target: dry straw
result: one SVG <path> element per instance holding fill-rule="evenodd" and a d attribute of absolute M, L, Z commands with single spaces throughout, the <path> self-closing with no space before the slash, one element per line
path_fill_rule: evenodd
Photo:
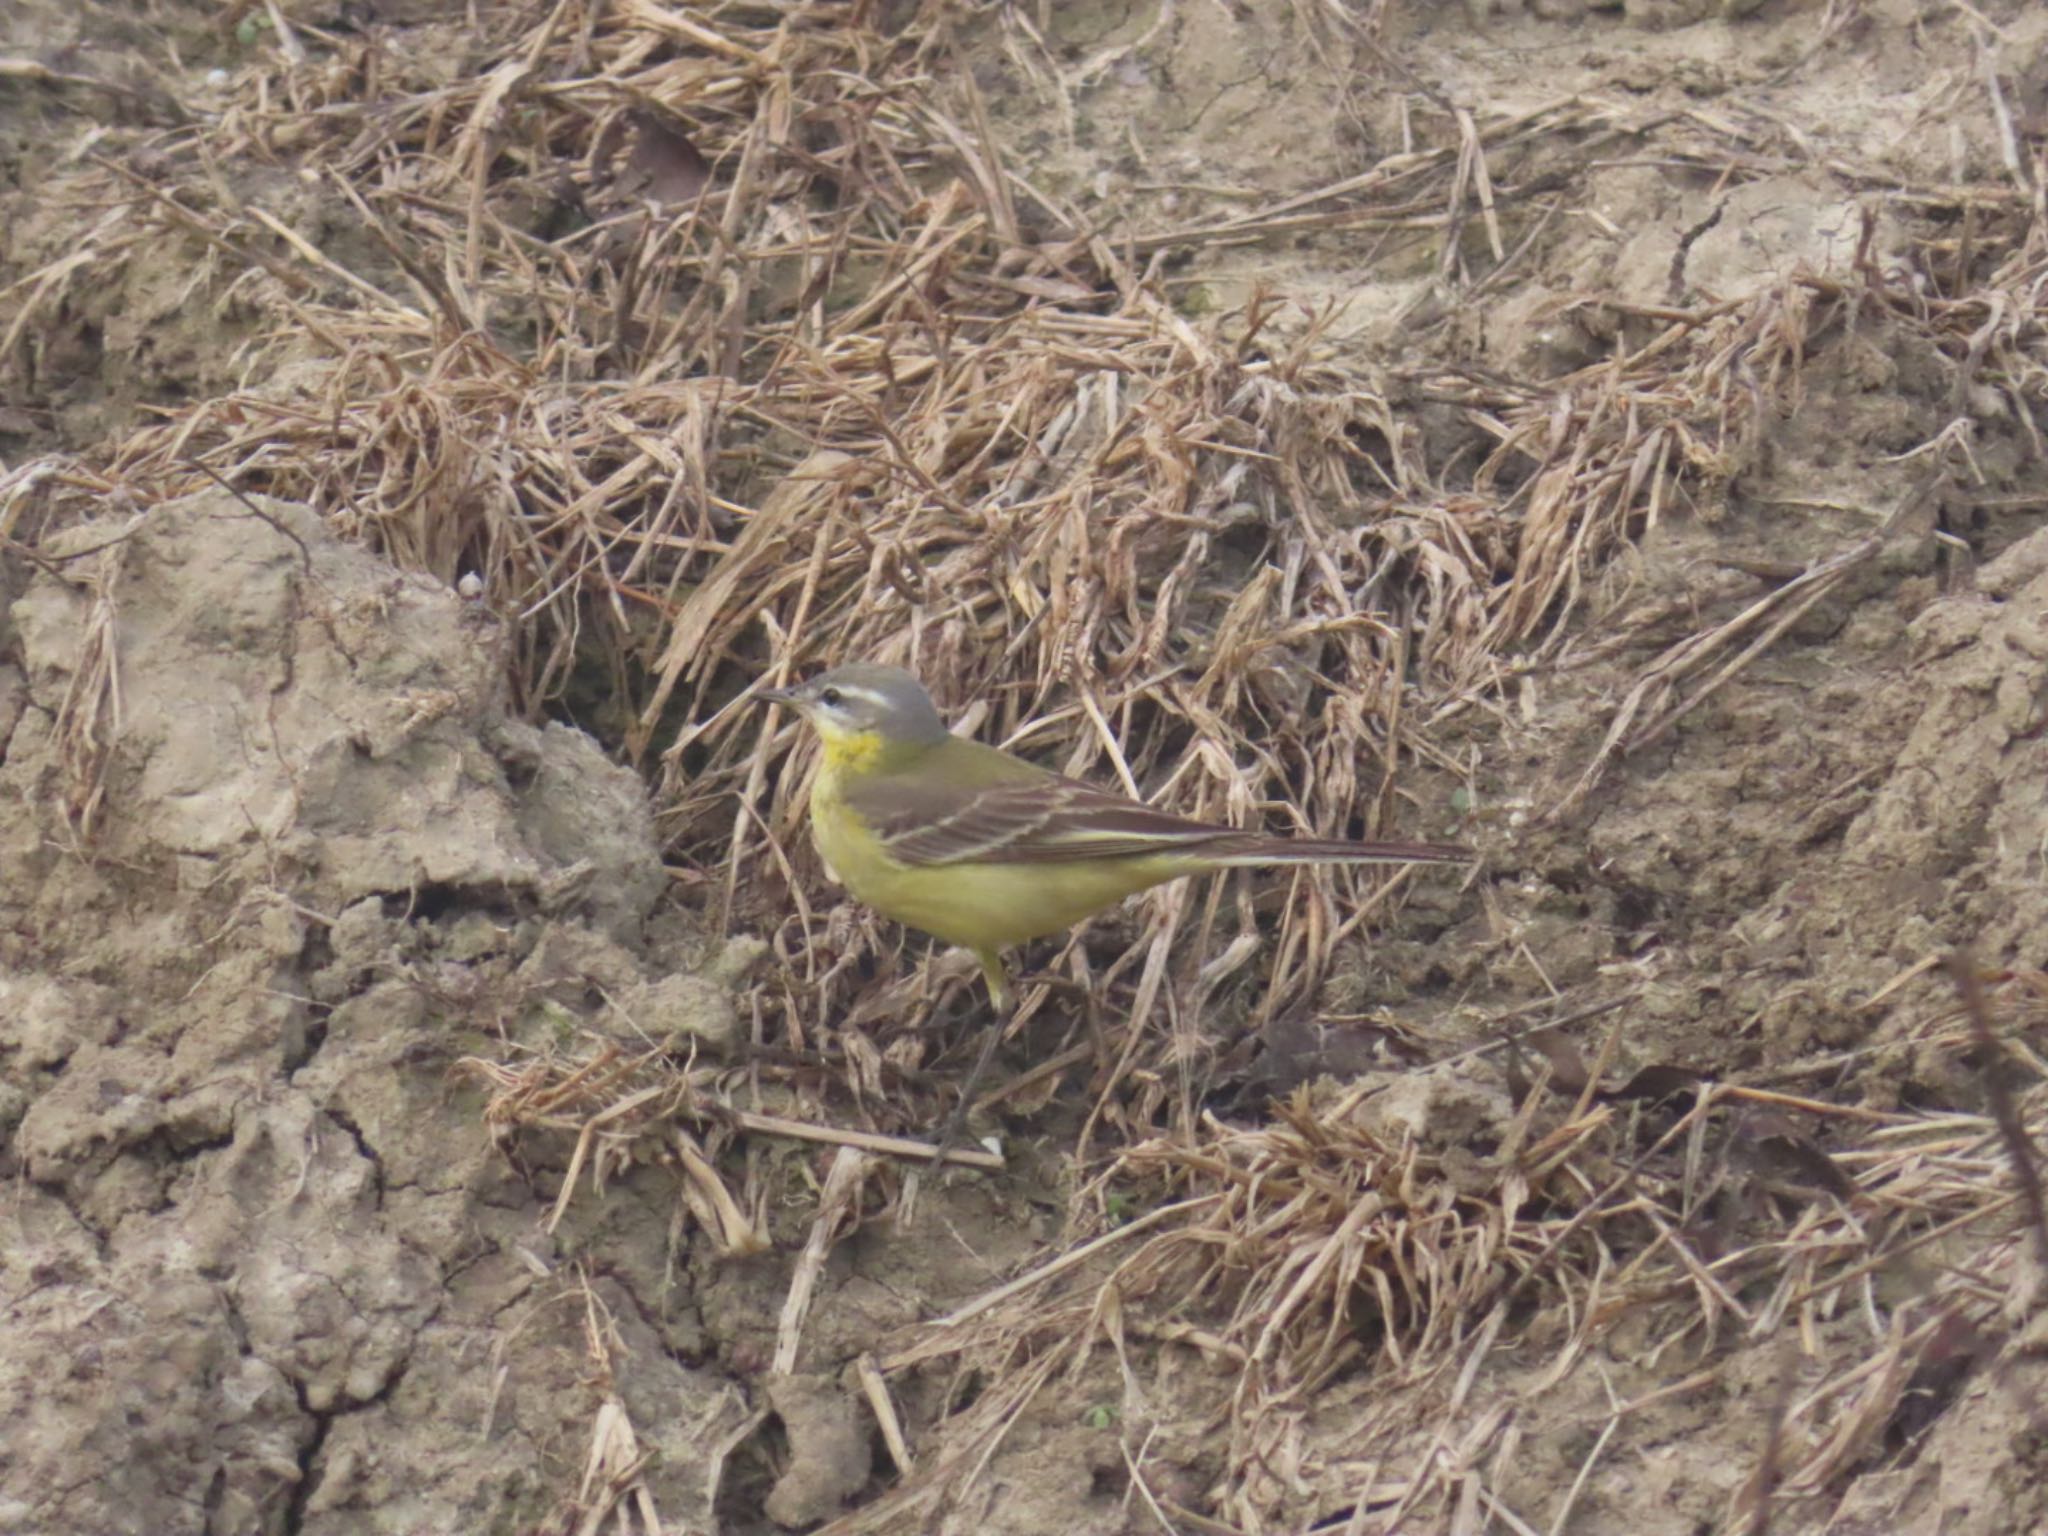
<path fill-rule="evenodd" d="M 966 979 L 940 959 L 912 966 L 856 911 L 810 905 L 794 733 L 741 704 L 747 686 L 855 657 L 913 665 L 980 734 L 1204 815 L 1326 832 L 1436 835 L 1521 677 L 1658 641 L 1581 785 L 1661 736 L 1879 549 L 1860 537 L 1809 569 L 1741 572 L 1772 589 L 1724 623 L 1694 622 L 1685 604 L 1589 626 L 1609 561 L 1680 504 L 1711 516 L 1822 345 L 1861 328 L 1942 360 L 1956 392 L 2039 400 L 2043 240 L 2026 166 L 2000 186 L 1900 186 L 1879 168 L 1832 162 L 1828 173 L 1948 222 L 1901 272 L 1864 243 L 1853 271 L 1795 277 L 1750 298 L 1654 308 L 1587 298 L 1614 351 L 1566 378 L 1519 381 L 1432 356 L 1433 323 L 1418 318 L 1407 360 L 1370 363 L 1330 341 L 1334 316 L 1259 297 L 1248 312 L 1199 320 L 1165 298 L 1165 258 L 1333 230 L 1436 270 L 1449 308 L 1498 288 L 1567 218 L 1591 167 L 1642 148 L 1720 184 L 1810 168 L 1805 141 L 1776 118 L 1580 97 L 1501 115 L 1410 92 L 1400 153 L 1325 186 L 1158 229 L 1102 231 L 1011 163 L 953 46 L 956 9 L 770 0 L 737 8 L 562 0 L 508 31 L 326 35 L 267 6 L 277 41 L 204 118 L 177 118 L 54 179 L 50 200 L 104 210 L 86 233 L 0 294 L 0 368 L 35 381 L 40 337 L 147 262 L 179 261 L 236 349 L 224 389 L 135 431 L 100 467 L 41 460 L 0 477 L 0 531 L 17 550 L 68 518 L 226 482 L 315 505 L 336 528 L 451 583 L 473 573 L 509 625 L 508 685 L 523 708 L 567 710 L 659 775 L 674 856 L 719 922 L 769 931 L 786 964 L 750 997 L 760 1051 L 744 1079 L 805 1120 L 852 1120 L 802 1273 L 887 1190 L 861 1155 L 932 1117 L 927 1019 Z M 1506 1100 L 1504 1140 L 1460 1155 L 1371 1118 L 1373 1087 L 1300 1095 L 1256 1129 L 1203 1115 L 1213 1003 L 1255 952 L 1272 955 L 1255 1004 L 1270 1015 L 1308 1001 L 1377 903 L 1342 873 L 1288 903 L 1269 944 L 1242 888 L 1162 894 L 1057 962 L 1119 1028 L 1167 1016 L 1183 1027 L 1114 1038 L 1090 1134 L 1129 1149 L 1075 1208 L 1076 1247 L 879 1354 L 861 1374 L 902 1477 L 834 1530 L 914 1529 L 969 1494 L 1025 1407 L 1068 1385 L 1199 1359 L 1221 1369 L 1204 1403 L 1227 1448 L 1198 1497 L 1157 1482 L 1159 1441 L 1125 1442 L 1131 1502 L 1157 1523 L 1197 1531 L 1557 1529 L 1648 1406 L 1719 1385 L 1735 1345 L 1791 1334 L 1806 1365 L 1762 1435 L 1751 1523 L 1871 1462 L 1921 1371 L 1986 1357 L 2008 1299 L 2023 1288 L 1998 1125 L 1977 1114 L 1863 1116 L 1820 1100 L 1775 1107 L 1791 1173 L 1745 1160 L 1760 1101 L 1712 1084 L 1674 1106 L 1539 1085 Z M 724 1156 L 733 1139 L 787 1124 L 737 1100 L 734 1072 L 572 1034 L 553 1048 L 473 1064 L 503 1135 L 559 1132 L 574 1157 L 562 1198 L 658 1157 L 719 1252 L 759 1249 L 769 1191 Z M 1599 1413 L 1563 1509 L 1514 1509 L 1518 1418 L 1619 1323 L 1650 1309 L 1665 1386 Z M 119 614 L 118 549 L 93 556 L 94 634 L 63 716 L 74 830 L 92 835 L 120 700 L 106 635 Z M 607 1400 L 574 1526 L 650 1505 L 631 1428 Z M 1003 7 L 993 36 L 1054 105 L 1118 60 L 1053 61 L 1026 7 Z M 1299 5 L 1288 13 L 1316 50 L 1386 68 L 1375 6 Z M 959 1366 L 986 1384 L 960 1413 L 904 1425 L 890 1378 Z M 1974 474 L 1967 436 L 1946 433 L 1920 451 L 1948 491 Z M 793 1357 L 813 1293 L 793 1295 L 779 1352 Z M 1914 1297 L 1888 1304 L 1875 1282 L 1917 1263 Z M 1969 1031 L 1939 1020 L 1927 1049 L 1965 1050 Z M 2037 1134 L 2038 1091 L 2009 1117 Z"/>

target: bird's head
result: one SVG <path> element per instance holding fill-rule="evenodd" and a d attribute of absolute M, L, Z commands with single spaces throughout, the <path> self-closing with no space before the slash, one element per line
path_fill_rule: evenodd
<path fill-rule="evenodd" d="M 797 710 L 822 739 L 829 762 L 865 763 L 922 749 L 946 740 L 949 732 L 924 688 L 911 673 L 896 667 L 858 663 L 834 669 L 790 689 L 759 689 L 758 698 Z"/>

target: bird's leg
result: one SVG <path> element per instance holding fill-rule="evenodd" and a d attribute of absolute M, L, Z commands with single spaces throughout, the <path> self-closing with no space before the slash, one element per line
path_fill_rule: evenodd
<path fill-rule="evenodd" d="M 985 1075 L 998 1045 L 1006 1032 L 1014 1009 L 1015 995 L 1008 984 L 999 956 L 989 952 L 978 955 L 990 990 L 995 1018 L 985 1036 L 976 1059 L 962 1084 L 956 1106 L 942 1126 L 932 1158 L 933 1167 L 942 1166 L 944 1157 L 960 1140 L 965 1130 L 979 1081 Z"/>

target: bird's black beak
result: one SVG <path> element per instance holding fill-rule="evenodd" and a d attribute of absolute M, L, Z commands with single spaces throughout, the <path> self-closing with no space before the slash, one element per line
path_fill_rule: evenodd
<path fill-rule="evenodd" d="M 753 696 L 759 702 L 795 707 L 800 701 L 794 690 L 774 688 L 758 688 Z"/>

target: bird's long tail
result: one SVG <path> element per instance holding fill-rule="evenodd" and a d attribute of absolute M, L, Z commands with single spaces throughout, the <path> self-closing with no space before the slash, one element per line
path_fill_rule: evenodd
<path fill-rule="evenodd" d="M 1453 845 L 1388 841 L 1361 841 L 1281 837 L 1263 834 L 1246 834 L 1221 840 L 1200 850 L 1204 861 L 1216 867 L 1262 866 L 1307 863 L 1403 864 L 1408 863 L 1469 863 L 1476 857 L 1471 849 Z"/>

